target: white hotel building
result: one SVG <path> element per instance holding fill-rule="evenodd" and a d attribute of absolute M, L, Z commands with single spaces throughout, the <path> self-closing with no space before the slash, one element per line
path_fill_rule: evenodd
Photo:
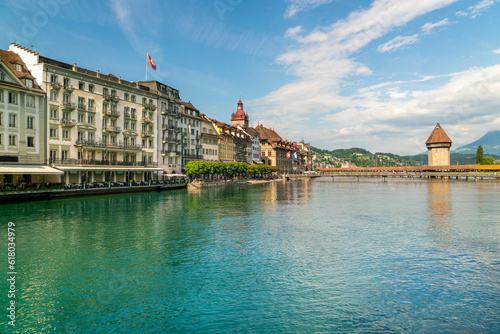
<path fill-rule="evenodd" d="M 9 51 L 13 51 L 20 55 L 22 59 L 47 95 L 47 148 L 49 163 L 65 172 L 62 182 L 69 183 L 141 180 L 157 179 L 157 172 L 163 169 L 157 167 L 158 157 L 158 124 L 157 95 L 139 83 L 126 81 L 111 74 L 105 75 L 82 68 L 45 57 L 31 50 L 13 43 L 9 47 Z"/>

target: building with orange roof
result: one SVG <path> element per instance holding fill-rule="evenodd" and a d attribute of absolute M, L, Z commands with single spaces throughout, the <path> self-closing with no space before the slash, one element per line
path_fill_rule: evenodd
<path fill-rule="evenodd" d="M 426 146 L 428 150 L 428 166 L 437 166 L 450 165 L 450 150 L 452 142 L 442 127 L 438 122 L 426 142 Z"/>
<path fill-rule="evenodd" d="M 205 161 L 219 161 L 219 140 L 222 138 L 218 135 L 214 124 L 207 119 L 204 114 L 201 114 L 202 119 L 201 128 L 201 138 L 202 150 L 201 148 L 202 159 Z"/>
<path fill-rule="evenodd" d="M 260 135 L 261 141 L 261 160 L 266 164 L 273 166 L 279 167 L 281 173 L 292 173 L 296 171 L 293 164 L 294 160 L 291 156 L 296 152 L 296 148 L 293 142 L 282 139 L 273 129 L 267 128 L 262 125 L 258 125 L 255 129 Z"/>
<path fill-rule="evenodd" d="M 46 118 L 45 107 L 46 95 L 19 55 L 13 51 L 0 50 L 0 184 L 11 184 L 52 182 L 59 183 L 61 172 L 45 165 L 46 153 L 45 137 L 46 133 Z"/>

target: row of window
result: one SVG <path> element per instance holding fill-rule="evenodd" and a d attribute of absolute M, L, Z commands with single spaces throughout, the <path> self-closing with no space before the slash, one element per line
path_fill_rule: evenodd
<path fill-rule="evenodd" d="M 16 114 L 10 113 L 8 117 L 8 127 L 13 127 L 13 128 L 17 127 L 17 121 L 18 115 Z M 26 128 L 29 129 L 34 129 L 35 119 L 35 117 L 31 116 L 27 116 L 26 121 Z M 0 126 L 4 125 L 3 124 L 3 113 L 0 112 Z"/>
<path fill-rule="evenodd" d="M 200 124 L 201 122 L 197 120 L 194 120 L 186 118 L 181 118 L 181 122 L 184 124 L 187 124 L 192 126 L 196 126 L 196 127 L 200 126 Z"/>
<path fill-rule="evenodd" d="M 9 104 L 13 104 L 17 105 L 18 103 L 18 93 L 12 91 L 8 91 L 8 98 L 7 100 Z M 26 98 L 26 106 L 34 108 L 35 106 L 35 97 L 31 95 L 27 95 Z M 3 90 L 0 90 L 0 102 L 4 102 L 4 94 Z"/>
<path fill-rule="evenodd" d="M 210 129 L 208 129 L 205 127 L 202 128 L 202 133 L 205 133 L 214 134 L 214 133 L 213 129 L 208 128 Z"/>
<path fill-rule="evenodd" d="M 218 154 L 218 150 L 212 149 L 203 149 L 202 147 L 202 154 L 212 155 L 216 155 Z"/>
<path fill-rule="evenodd" d="M 95 160 L 96 156 L 95 157 L 95 152 L 91 151 L 86 154 L 80 150 L 78 153 L 78 160 Z M 117 159 L 116 153 L 109 153 L 103 152 L 101 158 L 105 161 L 116 161 Z M 136 162 L 136 154 L 124 154 L 124 162 Z M 49 153 L 51 161 L 56 161 L 57 159 L 58 151 L 52 148 Z M 67 160 L 69 157 L 69 150 L 61 150 L 61 160 Z"/>
<path fill-rule="evenodd" d="M 209 144 L 216 145 L 218 144 L 218 140 L 217 139 L 207 138 L 203 138 L 203 143 Z"/>
<path fill-rule="evenodd" d="M 8 135 L 8 145 L 11 146 L 16 146 L 17 144 L 17 135 Z M 31 136 L 28 136 L 27 139 L 27 147 L 31 147 L 34 148 L 35 146 L 35 137 Z M 0 145 L 3 145 L 3 136 L 4 135 L 0 134 Z"/>
<path fill-rule="evenodd" d="M 233 155 L 232 153 L 228 153 L 226 154 L 225 152 L 221 152 L 221 158 L 228 159 L 233 159 Z"/>
<path fill-rule="evenodd" d="M 112 89 L 111 90 L 103 86 L 103 95 L 110 95 L 114 97 L 118 97 L 116 90 Z M 136 103 L 136 95 L 127 93 L 124 93 L 124 100 Z M 63 78 L 63 84 L 65 88 L 72 88 L 71 83 L 71 78 Z M 50 80 L 51 84 L 58 84 L 58 76 L 52 73 Z M 86 90 L 86 83 L 82 81 L 78 81 L 78 89 L 84 91 Z M 87 86 L 87 91 L 91 93 L 95 93 L 95 86 L 89 83 Z M 143 97 L 142 103 L 146 104 L 148 102 L 147 98 Z M 149 98 L 149 104 L 153 104 L 153 100 Z"/>

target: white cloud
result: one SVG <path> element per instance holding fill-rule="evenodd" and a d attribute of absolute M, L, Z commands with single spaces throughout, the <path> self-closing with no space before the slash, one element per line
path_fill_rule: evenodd
<path fill-rule="evenodd" d="M 458 11 L 454 14 L 457 16 L 468 16 L 472 18 L 473 19 L 485 12 L 488 8 L 494 5 L 495 1 L 493 0 L 482 0 L 475 5 L 468 7 L 466 11 Z"/>
<path fill-rule="evenodd" d="M 441 122 L 450 136 L 456 133 L 455 143 L 466 142 L 474 136 L 480 137 L 487 130 L 484 121 L 492 128 L 500 125 L 495 112 L 500 108 L 500 65 L 486 68 L 475 68 L 462 72 L 437 75 L 430 75 L 413 80 L 389 82 L 371 86 L 349 93 L 345 89 L 358 75 L 370 75 L 371 71 L 366 64 L 360 63 L 354 54 L 376 39 L 424 14 L 451 4 L 457 0 L 375 0 L 369 8 L 351 13 L 348 17 L 326 27 L 319 27 L 307 34 L 302 27 L 291 28 L 286 35 L 298 42 L 298 47 L 281 54 L 277 59 L 296 79 L 263 97 L 249 102 L 257 119 L 269 126 L 275 126 L 276 130 L 286 138 L 305 138 L 324 148 L 362 146 L 374 151 L 383 150 L 399 153 L 417 153 L 425 151 L 425 141 L 436 122 Z M 419 39 L 417 35 L 401 36 L 382 49 L 388 51 L 415 42 Z M 413 83 L 448 78 L 447 83 L 434 89 L 413 88 Z M 422 26 L 423 33 L 448 23 L 447 19 Z"/>
<path fill-rule="evenodd" d="M 398 36 L 386 43 L 381 45 L 377 48 L 377 51 L 382 53 L 387 52 L 393 52 L 407 45 L 413 44 L 419 41 L 418 36 L 419 35 L 415 34 L 414 35 L 408 36 Z"/>
<path fill-rule="evenodd" d="M 386 151 L 415 154 L 425 151 L 425 142 L 434 124 L 440 122 L 454 142 L 456 147 L 477 139 L 487 131 L 500 127 L 500 119 L 496 111 L 500 106 L 500 65 L 483 68 L 474 68 L 461 72 L 441 76 L 450 78 L 444 85 L 427 91 L 415 90 L 402 90 L 406 82 L 387 83 L 360 90 L 351 99 L 341 111 L 334 111 L 322 116 L 322 123 L 317 131 L 311 133 L 312 139 L 324 143 L 331 148 L 360 146 L 373 151 Z M 325 129 L 329 129 L 329 136 L 320 137 Z"/>
<path fill-rule="evenodd" d="M 321 5 L 333 2 L 335 0 L 285 0 L 290 3 L 285 13 L 285 17 L 290 18 L 294 17 L 296 14 L 304 10 L 317 7 Z"/>
<path fill-rule="evenodd" d="M 434 28 L 442 26 L 449 25 L 450 23 L 448 19 L 449 18 L 447 18 L 437 22 L 433 23 L 429 22 L 424 24 L 421 28 L 421 29 L 424 34 L 429 34 Z"/>
<path fill-rule="evenodd" d="M 500 48 L 495 50 L 494 49 L 493 53 L 498 54 L 500 54 Z"/>

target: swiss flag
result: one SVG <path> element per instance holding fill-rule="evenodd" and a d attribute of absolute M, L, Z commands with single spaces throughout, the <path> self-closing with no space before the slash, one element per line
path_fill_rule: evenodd
<path fill-rule="evenodd" d="M 148 66 L 151 66 L 153 69 L 154 70 L 156 71 L 156 65 L 150 56 L 148 52 L 147 54 L 148 60 Z"/>
<path fill-rule="evenodd" d="M 286 155 L 287 160 L 288 159 L 291 158 L 291 152 L 289 151 Z"/>

